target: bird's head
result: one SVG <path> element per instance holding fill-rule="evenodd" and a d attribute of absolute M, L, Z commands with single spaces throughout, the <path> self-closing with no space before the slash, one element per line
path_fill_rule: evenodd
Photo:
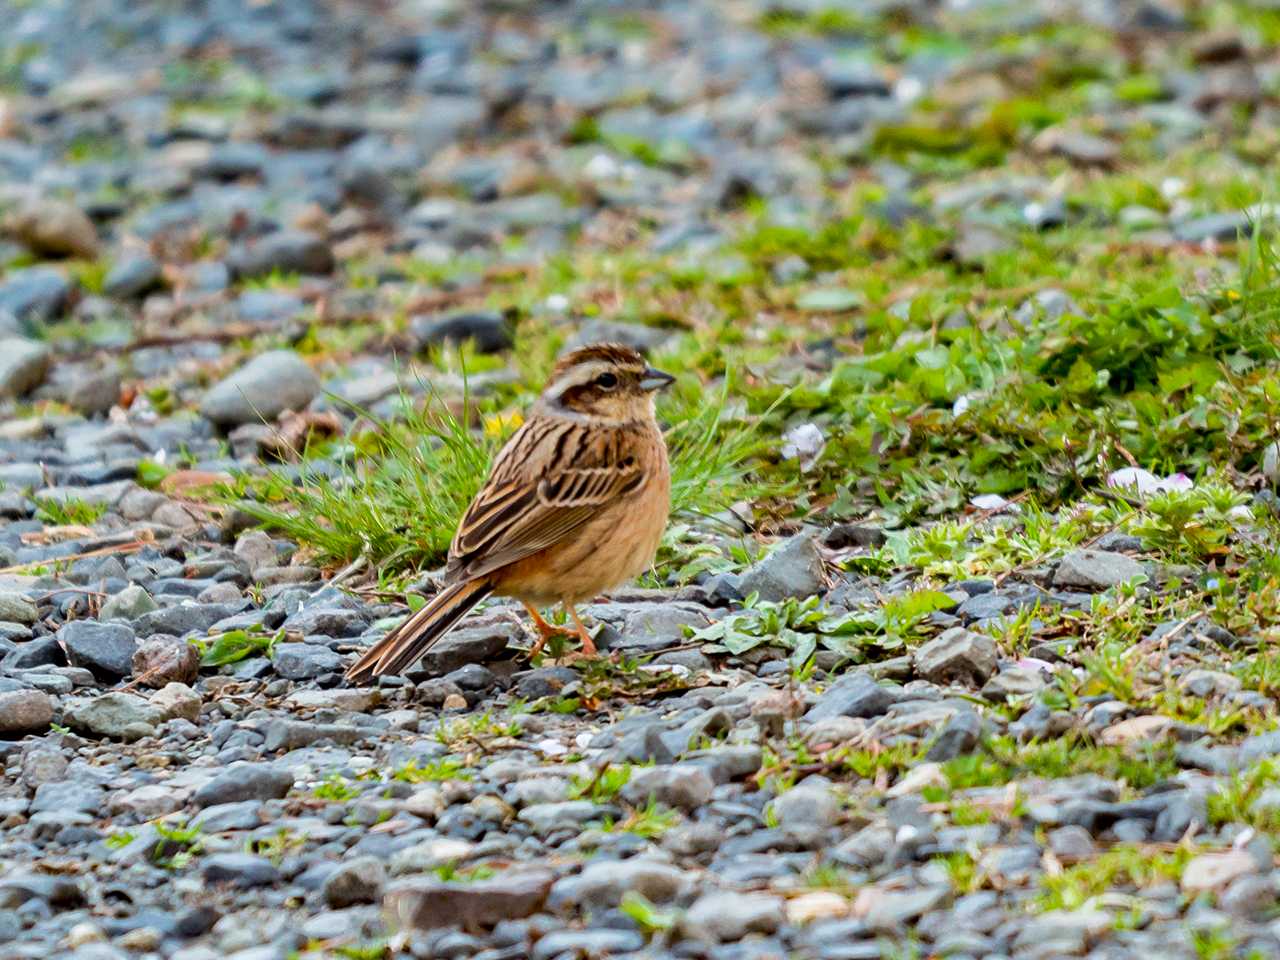
<path fill-rule="evenodd" d="M 673 382 L 674 377 L 649 366 L 638 351 L 628 346 L 614 343 L 602 343 L 581 347 L 562 357 L 554 369 L 540 400 L 551 410 L 580 415 L 588 418 L 613 422 L 624 422 L 653 416 L 653 394 Z"/>

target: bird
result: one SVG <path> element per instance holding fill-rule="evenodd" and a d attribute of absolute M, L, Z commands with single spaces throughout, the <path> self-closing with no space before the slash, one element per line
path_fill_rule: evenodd
<path fill-rule="evenodd" d="M 526 419 L 500 450 L 482 487 L 463 514 L 450 547 L 440 590 L 420 609 L 361 654 L 346 671 L 347 681 L 361 684 L 379 676 L 403 673 L 483 599 L 491 595 L 516 598 L 524 605 L 539 636 L 529 656 L 537 654 L 551 635 L 577 635 L 585 657 L 598 655 L 591 637 L 575 606 L 629 581 L 653 563 L 670 511 L 670 467 L 667 448 L 655 414 L 655 394 L 676 380 L 672 375 L 650 367 L 640 352 L 620 343 L 594 343 L 573 350 L 560 358 Z M 562 603 L 577 628 L 570 632 L 549 624 L 536 609 Z"/>

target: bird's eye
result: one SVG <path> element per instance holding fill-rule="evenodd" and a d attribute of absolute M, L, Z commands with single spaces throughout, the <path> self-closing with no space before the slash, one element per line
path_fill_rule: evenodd
<path fill-rule="evenodd" d="M 618 379 L 616 375 L 610 372 L 606 372 L 599 375 L 595 381 L 596 385 L 604 389 L 612 389 L 618 385 Z"/>

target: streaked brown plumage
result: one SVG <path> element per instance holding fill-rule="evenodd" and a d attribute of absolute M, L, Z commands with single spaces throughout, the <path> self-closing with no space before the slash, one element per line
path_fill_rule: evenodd
<path fill-rule="evenodd" d="M 561 602 L 573 618 L 586 654 L 596 651 L 573 606 L 637 576 L 651 563 L 666 524 L 669 507 L 670 476 L 666 447 L 654 416 L 652 392 L 672 382 L 669 375 L 649 368 L 638 351 L 618 344 L 596 344 L 571 352 L 558 363 L 525 422 L 498 453 L 487 481 L 465 512 L 451 546 L 441 590 L 422 608 L 369 649 L 346 671 L 348 680 L 355 682 L 405 671 L 477 603 L 490 594 L 515 597 L 526 605 L 541 636 L 535 651 L 556 631 L 533 608 Z"/>

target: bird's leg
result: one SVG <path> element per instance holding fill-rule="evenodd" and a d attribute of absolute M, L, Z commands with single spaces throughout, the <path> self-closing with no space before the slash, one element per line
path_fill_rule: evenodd
<path fill-rule="evenodd" d="M 528 613 L 538 634 L 539 638 L 529 652 L 531 658 L 539 654 L 550 637 L 564 635 L 569 632 L 563 628 L 555 626 L 544 619 L 535 607 L 526 602 L 522 601 L 523 605 Z"/>
<path fill-rule="evenodd" d="M 595 657 L 599 655 L 590 633 L 579 617 L 575 607 L 571 604 L 564 604 L 577 626 L 577 634 L 582 644 L 582 655 L 586 657 Z"/>

